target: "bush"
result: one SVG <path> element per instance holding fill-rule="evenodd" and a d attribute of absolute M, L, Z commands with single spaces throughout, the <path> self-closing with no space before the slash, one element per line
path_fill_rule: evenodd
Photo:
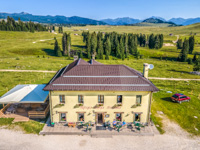
<path fill-rule="evenodd" d="M 16 60 L 20 60 L 17 56 Z"/>

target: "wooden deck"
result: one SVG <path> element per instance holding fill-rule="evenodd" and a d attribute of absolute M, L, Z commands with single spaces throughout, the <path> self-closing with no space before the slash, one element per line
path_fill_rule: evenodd
<path fill-rule="evenodd" d="M 14 118 L 13 122 L 18 122 L 29 121 L 31 118 L 34 119 L 32 118 L 37 119 L 46 118 L 47 115 L 49 111 L 50 107 L 49 104 L 44 111 L 28 111 L 19 113 L 19 112 L 9 114 L 5 114 L 6 110 L 10 105 L 11 104 L 7 104 L 7 105 L 3 107 L 0 111 L 0 118 Z"/>

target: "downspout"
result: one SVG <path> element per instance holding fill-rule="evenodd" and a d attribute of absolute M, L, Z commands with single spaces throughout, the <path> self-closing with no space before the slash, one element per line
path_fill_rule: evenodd
<path fill-rule="evenodd" d="M 148 118 L 148 124 L 150 124 L 150 120 L 151 110 L 151 104 L 152 100 L 153 92 L 151 92 L 150 97 L 149 107 Z"/>

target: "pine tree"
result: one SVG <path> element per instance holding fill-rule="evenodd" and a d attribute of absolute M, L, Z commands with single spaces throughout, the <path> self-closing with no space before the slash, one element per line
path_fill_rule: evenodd
<path fill-rule="evenodd" d="M 155 49 L 159 49 L 160 47 L 160 40 L 158 35 L 156 35 L 155 38 L 155 46 L 154 47 Z"/>
<path fill-rule="evenodd" d="M 124 45 L 125 49 L 125 58 L 129 57 L 128 56 L 129 51 L 128 46 L 128 38 L 127 33 L 124 38 L 124 43 L 125 47 Z"/>
<path fill-rule="evenodd" d="M 55 54 L 59 57 L 63 56 L 62 55 L 62 53 L 60 47 L 58 47 L 57 54 Z"/>
<path fill-rule="evenodd" d="M 121 59 L 122 55 L 121 57 L 120 45 L 119 47 L 119 42 L 117 40 L 116 53 L 116 57 Z"/>
<path fill-rule="evenodd" d="M 70 51 L 71 47 L 71 37 L 69 32 L 67 35 L 66 33 L 66 47 L 67 45 L 66 50 L 67 48 L 68 57 L 70 57 L 70 53 L 71 49 Z"/>
<path fill-rule="evenodd" d="M 193 71 L 200 71 L 200 56 L 198 56 L 198 58 L 195 63 L 194 66 Z"/>
<path fill-rule="evenodd" d="M 181 53 L 180 59 L 182 62 L 186 62 L 187 61 L 187 57 L 189 49 L 189 40 L 185 39 L 183 43 L 183 45 Z"/>
<path fill-rule="evenodd" d="M 149 37 L 149 49 L 154 49 L 155 47 L 155 38 L 154 34 L 151 34 Z"/>
<path fill-rule="evenodd" d="M 103 59 L 103 43 L 101 39 L 102 38 L 98 38 L 97 49 L 97 58 L 102 59 Z"/>
<path fill-rule="evenodd" d="M 124 49 L 124 45 L 122 37 L 120 37 L 120 41 L 119 45 L 120 53 L 122 55 L 120 55 L 123 60 L 124 60 L 125 56 Z"/>
<path fill-rule="evenodd" d="M 182 49 L 183 44 L 182 39 L 178 39 L 177 44 L 177 49 Z"/>
<path fill-rule="evenodd" d="M 86 47 L 88 59 L 91 59 L 91 35 L 89 33 L 86 38 Z"/>
<path fill-rule="evenodd" d="M 194 36 L 191 36 L 189 39 L 189 54 L 193 54 L 192 53 L 194 49 L 194 47 L 195 41 Z"/>
<path fill-rule="evenodd" d="M 57 39 L 55 39 L 54 50 L 56 56 L 61 57 L 62 55 L 60 48 L 58 45 L 58 43 Z"/>
<path fill-rule="evenodd" d="M 104 44 L 104 48 L 105 54 L 109 56 L 111 51 L 111 46 L 109 37 L 107 37 L 106 42 Z M 106 58 L 110 59 L 107 57 L 106 57 Z"/>
<path fill-rule="evenodd" d="M 66 40 L 67 36 L 66 33 L 63 33 L 62 42 L 63 55 L 67 55 L 67 47 L 66 42 L 67 38 Z"/>
<path fill-rule="evenodd" d="M 91 36 L 91 50 L 92 54 L 95 54 L 96 53 L 97 45 L 97 37 L 95 32 L 93 32 Z"/>

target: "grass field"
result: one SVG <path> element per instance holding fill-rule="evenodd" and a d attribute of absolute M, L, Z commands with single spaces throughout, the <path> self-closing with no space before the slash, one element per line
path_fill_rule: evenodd
<path fill-rule="evenodd" d="M 55 57 L 53 49 L 54 47 L 54 37 L 57 37 L 60 47 L 62 34 L 57 34 L 45 32 L 34 33 L 24 32 L 10 32 L 0 31 L 0 69 L 9 69 L 32 70 L 57 70 L 74 61 L 73 58 L 69 59 L 66 57 Z M 152 117 L 155 123 L 159 125 L 159 130 L 163 133 L 162 124 L 162 118 L 157 113 L 157 111 L 162 111 L 171 119 L 178 123 L 182 128 L 195 135 L 200 135 L 200 119 L 199 113 L 200 100 L 198 87 L 200 87 L 200 82 L 190 81 L 192 82 L 176 81 L 162 81 L 152 80 L 153 83 L 161 89 L 161 91 L 154 94 L 152 106 Z M 141 54 L 144 55 L 144 59 L 140 59 L 138 60 L 132 56 L 123 61 L 110 56 L 110 60 L 96 60 L 105 64 L 124 64 L 140 71 L 142 71 L 144 63 L 154 64 L 155 68 L 149 71 L 149 77 L 186 78 L 196 78 L 200 79 L 200 76 L 189 74 L 193 69 L 193 65 L 181 62 L 177 62 L 176 59 L 180 52 L 174 45 L 170 47 L 164 47 L 158 50 L 150 50 L 145 47 L 138 47 Z M 160 33 L 164 34 L 164 43 L 169 43 L 173 44 L 173 41 L 178 38 L 174 35 L 178 35 L 182 38 L 189 37 L 191 33 L 196 33 L 195 39 L 196 41 L 194 52 L 200 52 L 200 41 L 200 24 L 193 24 L 195 25 L 176 27 L 148 27 L 126 26 L 92 26 L 64 28 L 64 31 L 71 32 L 72 42 L 72 50 L 85 50 L 85 44 L 83 43 L 81 34 L 83 29 L 84 30 L 88 29 L 88 31 L 92 32 L 96 31 L 109 32 L 115 31 L 121 33 L 142 33 L 146 34 L 155 33 L 155 34 Z M 47 83 L 54 74 L 52 73 L 30 73 L 0 72 L 0 96 L 4 94 L 8 90 L 19 84 L 40 83 Z M 182 104 L 172 103 L 169 98 L 172 95 L 165 91 L 180 92 L 192 97 L 191 102 Z M 29 123 L 23 125 L 24 128 L 28 128 Z M 174 36 L 168 36 L 171 32 Z M 192 58 L 193 54 L 188 56 Z M 197 120 L 194 116 L 198 116 Z M 77 33 L 80 35 L 73 35 Z M 198 131 L 194 129 L 198 129 Z"/>

